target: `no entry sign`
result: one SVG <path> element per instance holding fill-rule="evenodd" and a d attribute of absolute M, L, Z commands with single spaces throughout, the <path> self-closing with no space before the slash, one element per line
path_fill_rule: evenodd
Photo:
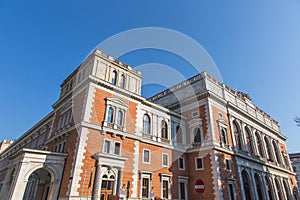
<path fill-rule="evenodd" d="M 200 179 L 198 179 L 195 183 L 195 190 L 199 195 L 200 193 L 200 195 L 204 192 L 205 188 L 204 182 Z"/>

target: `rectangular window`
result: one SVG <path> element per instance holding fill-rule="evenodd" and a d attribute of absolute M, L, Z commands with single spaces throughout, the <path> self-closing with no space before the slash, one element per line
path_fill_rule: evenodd
<path fill-rule="evenodd" d="M 142 198 L 149 198 L 149 182 L 150 182 L 149 178 L 142 178 Z"/>
<path fill-rule="evenodd" d="M 229 195 L 229 199 L 231 200 L 235 200 L 235 192 L 233 183 L 229 183 L 228 185 Z"/>
<path fill-rule="evenodd" d="M 225 159 L 226 163 L 226 169 L 227 171 L 231 171 L 231 163 L 229 159 Z"/>
<path fill-rule="evenodd" d="M 144 149 L 143 152 L 143 163 L 150 164 L 150 150 L 146 149 Z"/>
<path fill-rule="evenodd" d="M 116 155 L 120 155 L 121 151 L 121 143 L 117 142 L 115 142 L 114 150 L 114 154 Z"/>
<path fill-rule="evenodd" d="M 164 167 L 168 167 L 169 163 L 168 154 L 163 153 L 162 156 L 162 166 Z"/>
<path fill-rule="evenodd" d="M 199 157 L 195 159 L 196 169 L 197 170 L 203 170 L 204 169 L 203 162 L 203 158 Z"/>
<path fill-rule="evenodd" d="M 57 152 L 57 145 L 55 145 L 54 148 L 54 152 Z"/>
<path fill-rule="evenodd" d="M 66 142 L 63 142 L 62 148 L 62 152 L 65 152 L 65 148 Z"/>
<path fill-rule="evenodd" d="M 111 141 L 107 140 L 104 140 L 104 144 L 103 151 L 105 153 L 110 153 L 110 151 Z"/>
<path fill-rule="evenodd" d="M 179 186 L 180 188 L 179 187 L 180 191 L 180 198 L 181 200 L 185 200 L 186 199 L 186 195 L 185 184 L 184 182 L 180 182 Z"/>
<path fill-rule="evenodd" d="M 199 112 L 197 111 L 192 113 L 192 118 L 197 117 L 199 116 Z"/>
<path fill-rule="evenodd" d="M 169 184 L 167 180 L 163 180 L 162 184 L 163 188 L 163 197 L 164 199 L 168 199 L 169 197 L 168 186 Z"/>
<path fill-rule="evenodd" d="M 181 170 L 185 170 L 185 163 L 184 158 L 180 157 L 178 160 L 178 168 Z"/>

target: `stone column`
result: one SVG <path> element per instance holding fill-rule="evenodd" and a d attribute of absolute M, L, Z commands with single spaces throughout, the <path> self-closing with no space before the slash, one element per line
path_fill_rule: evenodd
<path fill-rule="evenodd" d="M 242 173 L 242 170 L 240 166 L 237 166 L 238 170 L 238 177 L 240 185 L 242 199 L 246 199 L 245 194 L 243 182 L 242 175 L 241 171 Z"/>
<path fill-rule="evenodd" d="M 268 188 L 265 178 L 266 175 L 265 174 L 261 174 L 261 183 L 263 195 L 263 199 L 268 200 L 269 200 L 273 197 L 268 197 L 267 186 Z"/>
<path fill-rule="evenodd" d="M 101 173 L 101 166 L 98 160 L 97 162 L 96 173 L 95 175 L 93 189 L 93 199 L 95 200 L 100 198 L 100 189 Z"/>
<path fill-rule="evenodd" d="M 122 187 L 122 170 L 120 167 L 118 170 L 117 185 L 116 194 L 119 195 L 121 187 Z"/>
<path fill-rule="evenodd" d="M 253 169 L 250 169 L 250 175 L 249 173 L 250 177 L 249 184 L 251 193 L 252 199 L 258 199 L 258 193 L 256 187 L 256 181 L 254 176 L 254 172 Z"/>

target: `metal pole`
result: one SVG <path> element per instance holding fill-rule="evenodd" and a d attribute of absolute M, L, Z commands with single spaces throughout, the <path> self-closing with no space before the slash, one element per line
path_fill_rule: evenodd
<path fill-rule="evenodd" d="M 202 193 L 200 193 L 200 200 L 202 200 Z"/>

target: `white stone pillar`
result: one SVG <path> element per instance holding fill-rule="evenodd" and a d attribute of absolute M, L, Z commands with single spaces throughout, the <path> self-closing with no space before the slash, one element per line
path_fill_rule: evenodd
<path fill-rule="evenodd" d="M 93 199 L 100 199 L 100 189 L 101 173 L 101 166 L 98 160 L 97 162 L 96 173 L 95 175 L 93 189 Z"/>

